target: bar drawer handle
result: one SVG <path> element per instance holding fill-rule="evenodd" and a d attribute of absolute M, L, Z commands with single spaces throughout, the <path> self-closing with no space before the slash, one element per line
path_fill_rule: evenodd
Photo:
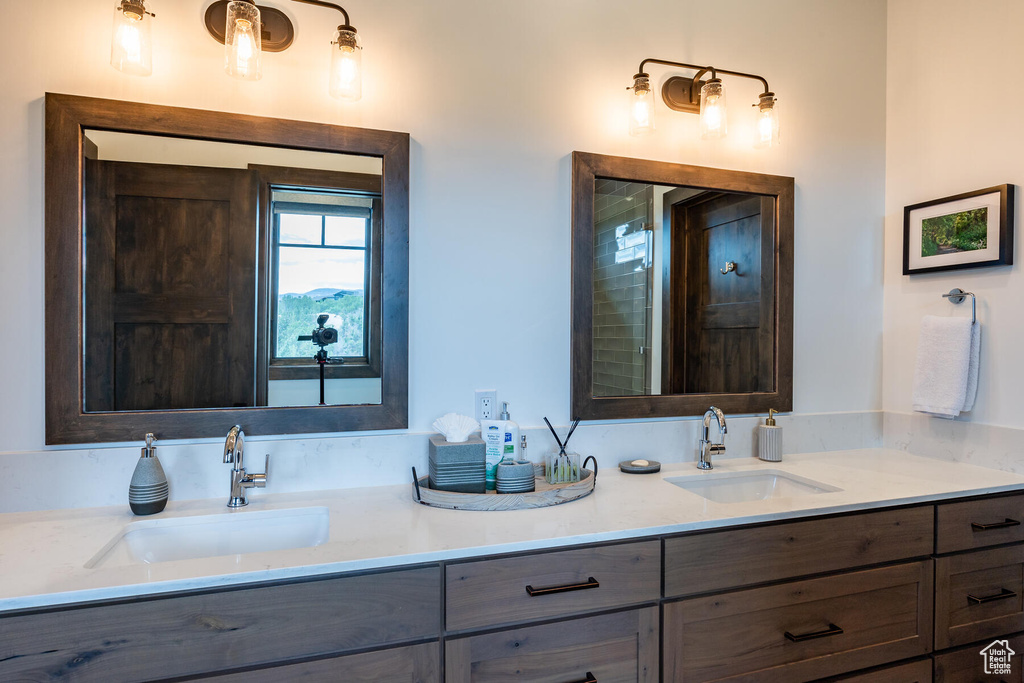
<path fill-rule="evenodd" d="M 1006 518 L 1005 521 L 989 524 L 983 524 L 972 522 L 971 525 L 973 531 L 984 531 L 993 530 L 1017 526 L 1021 525 L 1020 521 L 1009 518 Z"/>
<path fill-rule="evenodd" d="M 843 629 L 831 622 L 826 630 L 803 634 L 799 634 L 795 635 L 787 631 L 784 635 L 789 640 L 793 642 L 801 642 L 814 639 L 839 635 L 844 633 Z"/>
<path fill-rule="evenodd" d="M 599 683 L 592 673 L 588 671 L 586 674 L 586 678 L 579 681 L 576 683 Z"/>
<path fill-rule="evenodd" d="M 1017 593 L 1004 588 L 998 594 L 980 597 L 971 594 L 967 594 L 968 604 L 980 604 L 1007 599 L 1016 597 Z"/>
<path fill-rule="evenodd" d="M 532 597 L 551 594 L 569 592 L 590 589 L 599 588 L 600 584 L 594 577 L 589 577 L 587 582 L 574 584 L 538 588 L 534 588 L 531 584 L 525 587 L 526 592 Z"/>

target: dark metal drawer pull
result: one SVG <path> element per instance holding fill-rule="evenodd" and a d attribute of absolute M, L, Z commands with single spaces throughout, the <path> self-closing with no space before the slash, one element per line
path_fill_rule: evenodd
<path fill-rule="evenodd" d="M 1004 588 L 1000 593 L 994 595 L 979 597 L 974 595 L 968 594 L 967 597 L 969 604 L 981 604 L 1006 599 L 1016 597 L 1017 593 Z"/>
<path fill-rule="evenodd" d="M 830 622 L 828 629 L 821 631 L 804 634 L 795 635 L 787 631 L 784 635 L 789 640 L 793 642 L 800 642 L 820 638 L 839 635 L 844 633 L 843 629 Z"/>
<path fill-rule="evenodd" d="M 586 674 L 586 678 L 580 681 L 575 683 L 599 683 L 592 673 L 588 671 Z"/>
<path fill-rule="evenodd" d="M 599 588 L 600 584 L 594 577 L 589 577 L 587 582 L 567 585 L 538 588 L 533 588 L 530 584 L 525 587 L 527 593 L 531 596 L 538 596 L 559 593 L 590 589 Z"/>
<path fill-rule="evenodd" d="M 1022 525 L 1020 521 L 1009 518 L 1006 518 L 1005 521 L 989 524 L 983 524 L 972 522 L 971 525 L 973 531 L 985 531 L 1005 528 Z"/>

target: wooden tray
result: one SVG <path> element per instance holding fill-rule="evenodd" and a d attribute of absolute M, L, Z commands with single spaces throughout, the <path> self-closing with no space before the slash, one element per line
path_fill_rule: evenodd
<path fill-rule="evenodd" d="M 563 484 L 548 484 L 543 475 L 543 465 L 535 465 L 536 490 L 532 492 L 507 494 L 499 494 L 495 491 L 488 491 L 484 494 L 443 491 L 429 488 L 429 477 L 417 477 L 413 467 L 413 479 L 412 496 L 414 501 L 429 506 L 449 509 L 483 511 L 527 509 L 554 506 L 582 498 L 592 493 L 596 485 L 597 465 L 595 460 L 593 471 L 581 467 L 582 479 L 578 482 Z"/>

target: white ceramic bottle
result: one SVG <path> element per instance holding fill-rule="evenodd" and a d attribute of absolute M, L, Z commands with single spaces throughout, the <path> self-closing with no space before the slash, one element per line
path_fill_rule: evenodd
<path fill-rule="evenodd" d="M 147 515 L 161 512 L 167 504 L 169 492 L 166 476 L 156 455 L 156 448 L 153 444 L 156 440 L 153 434 L 149 432 L 146 436 L 146 446 L 141 449 L 141 456 L 137 464 L 129 486 L 129 504 L 133 513 L 137 515 Z"/>
<path fill-rule="evenodd" d="M 777 426 L 773 415 L 778 412 L 770 408 L 769 416 L 763 425 L 758 425 L 758 454 L 760 459 L 764 461 L 774 462 L 778 462 L 782 461 L 782 426 Z"/>

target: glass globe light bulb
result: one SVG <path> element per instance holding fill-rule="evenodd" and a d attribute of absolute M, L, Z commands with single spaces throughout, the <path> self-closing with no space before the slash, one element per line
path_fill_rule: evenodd
<path fill-rule="evenodd" d="M 225 70 L 230 76 L 243 80 L 255 81 L 261 79 L 261 31 L 260 12 L 256 5 L 246 0 L 236 0 L 228 3 L 225 33 Z"/>
<path fill-rule="evenodd" d="M 771 148 L 779 145 L 779 119 L 777 106 L 774 93 L 766 92 L 760 96 L 760 100 L 758 105 L 757 124 L 755 135 L 755 148 Z"/>
<path fill-rule="evenodd" d="M 648 75 L 641 73 L 634 76 L 634 86 L 627 88 L 629 103 L 629 134 L 635 136 L 649 133 L 654 130 L 654 96 L 651 90 Z"/>
<path fill-rule="evenodd" d="M 339 27 L 332 45 L 332 56 L 329 91 L 332 97 L 350 101 L 358 101 L 361 97 L 361 64 L 362 48 L 356 31 L 350 27 Z"/>
<path fill-rule="evenodd" d="M 712 78 L 701 88 L 700 111 L 700 130 L 702 139 L 711 139 L 725 137 L 727 133 L 727 114 L 725 88 L 720 79 Z"/>
<path fill-rule="evenodd" d="M 129 75 L 149 76 L 152 72 L 151 21 L 148 20 L 143 0 L 123 0 L 114 10 L 110 65 L 115 68 Z"/>

